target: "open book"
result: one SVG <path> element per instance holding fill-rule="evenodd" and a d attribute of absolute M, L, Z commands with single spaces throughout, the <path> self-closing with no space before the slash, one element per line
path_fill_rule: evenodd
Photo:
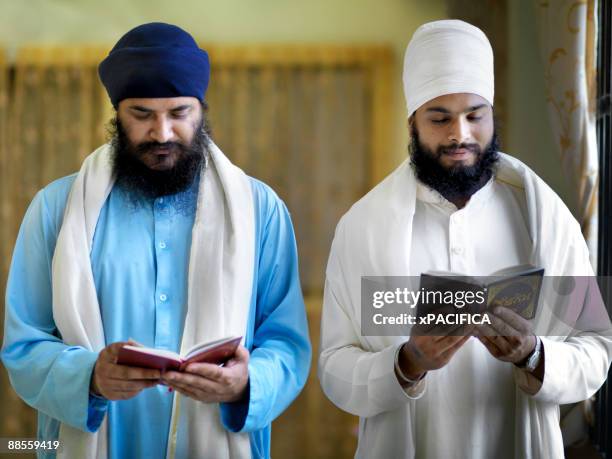
<path fill-rule="evenodd" d="M 242 338 L 243 337 L 228 337 L 206 343 L 201 343 L 194 346 L 183 356 L 171 351 L 151 348 L 137 345 L 125 345 L 119 350 L 118 357 L 118 364 L 158 369 L 163 371 L 168 370 L 183 371 L 188 364 L 199 362 L 218 364 L 222 364 L 232 358 Z"/>
<path fill-rule="evenodd" d="M 472 313 L 480 313 L 497 306 L 508 307 L 527 320 L 533 319 L 536 312 L 544 273 L 544 269 L 527 264 L 514 266 L 497 271 L 487 276 L 468 276 L 464 274 L 440 271 L 432 271 L 421 274 L 420 289 L 432 293 L 422 298 L 433 298 L 435 301 L 427 301 L 423 309 L 419 303 L 419 314 L 440 308 L 445 306 L 452 305 L 459 310 Z"/>

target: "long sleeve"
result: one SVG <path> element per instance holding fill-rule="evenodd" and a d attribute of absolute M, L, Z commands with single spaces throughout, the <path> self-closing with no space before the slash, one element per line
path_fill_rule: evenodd
<path fill-rule="evenodd" d="M 577 278 L 577 282 L 588 282 L 583 306 L 579 318 L 574 326 L 576 330 L 562 342 L 553 336 L 542 337 L 544 365 L 544 376 L 540 390 L 533 396 L 537 400 L 551 403 L 562 404 L 573 403 L 584 400 L 592 396 L 602 385 L 607 377 L 612 357 L 612 329 L 608 315 L 599 292 L 595 277 Z"/>
<path fill-rule="evenodd" d="M 248 397 L 243 403 L 221 404 L 221 417 L 225 427 L 232 431 L 253 432 L 265 428 L 295 399 L 304 385 L 309 372 L 311 353 L 306 315 L 299 280 L 297 253 L 294 234 L 289 215 L 283 203 L 275 196 L 271 199 L 270 210 L 261 231 L 257 272 L 257 287 L 255 321 L 249 367 L 249 380 Z"/>
<path fill-rule="evenodd" d="M 397 345 L 390 345 L 379 351 L 367 351 L 360 341 L 359 326 L 352 318 L 356 314 L 350 314 L 351 302 L 343 267 L 339 257 L 343 246 L 344 227 L 341 222 L 338 228 L 331 252 L 327 270 L 321 326 L 321 349 L 318 372 L 322 389 L 329 399 L 341 409 L 361 417 L 368 417 L 396 409 L 398 405 L 422 396 L 427 386 L 426 379 L 412 390 L 406 391 L 400 386 L 394 371 L 394 361 Z"/>
<path fill-rule="evenodd" d="M 539 390 L 533 395 L 536 400 L 549 403 L 560 404 L 566 404 L 575 403 L 589 398 L 599 389 L 607 377 L 611 353 L 610 349 L 611 343 L 609 339 L 591 336 L 572 337 L 562 342 L 550 338 L 542 337 L 545 360 L 545 367 L 544 380 L 540 385 Z M 517 383 L 529 393 L 530 383 L 527 376 L 516 371 Z"/>
<path fill-rule="evenodd" d="M 108 401 L 89 395 L 90 380 L 97 354 L 80 347 L 65 345 L 58 334 L 53 319 L 51 285 L 51 263 L 69 183 L 65 180 L 61 186 L 56 184 L 51 192 L 44 190 L 38 193 L 32 202 L 24 218 L 15 247 L 7 285 L 4 341 L 1 353 L 2 361 L 8 371 L 11 384 L 20 397 L 31 406 L 49 416 L 84 431 L 94 431 L 98 429 L 106 412 Z M 47 199 L 49 193 L 55 205 L 49 206 Z"/>
<path fill-rule="evenodd" d="M 536 331 L 542 339 L 544 364 L 544 377 L 540 388 L 533 396 L 535 400 L 549 403 L 566 404 L 582 401 L 592 396 L 605 382 L 612 359 L 612 325 L 596 279 L 591 267 L 587 248 L 576 221 L 571 221 L 568 227 L 563 250 L 559 250 L 564 256 L 561 266 L 574 275 L 556 279 L 565 284 L 570 284 L 574 286 L 567 300 L 562 301 L 566 295 L 557 294 L 550 287 L 545 295 L 550 298 L 556 312 L 556 321 L 570 329 L 569 334 L 562 339 L 554 333 L 547 333 L 544 337 L 536 325 Z M 521 375 L 516 373 L 519 387 L 528 386 L 525 375 Z"/>

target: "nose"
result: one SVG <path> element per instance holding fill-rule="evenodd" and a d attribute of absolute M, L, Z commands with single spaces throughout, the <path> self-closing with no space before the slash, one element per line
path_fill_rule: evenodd
<path fill-rule="evenodd" d="M 172 124 L 170 120 L 163 116 L 159 116 L 154 120 L 150 130 L 150 135 L 151 139 L 157 142 L 161 143 L 170 142 L 173 138 L 173 131 Z"/>
<path fill-rule="evenodd" d="M 448 136 L 448 140 L 453 143 L 461 144 L 462 143 L 466 143 L 470 140 L 471 136 L 470 125 L 467 119 L 463 117 L 459 117 L 451 123 L 449 129 Z"/>

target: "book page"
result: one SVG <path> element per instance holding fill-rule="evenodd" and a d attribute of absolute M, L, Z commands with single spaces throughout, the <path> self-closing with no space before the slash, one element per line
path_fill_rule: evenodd
<path fill-rule="evenodd" d="M 184 359 L 187 360 L 193 356 L 208 349 L 210 349 L 231 341 L 239 337 L 237 336 L 233 336 L 224 338 L 205 343 L 201 343 L 196 345 L 189 349 L 187 353 L 185 354 Z"/>
<path fill-rule="evenodd" d="M 137 352 L 146 354 L 151 355 L 163 357 L 175 360 L 180 362 L 182 360 L 180 356 L 176 353 L 168 350 L 157 349 L 140 346 L 125 345 L 123 348 L 132 350 Z"/>

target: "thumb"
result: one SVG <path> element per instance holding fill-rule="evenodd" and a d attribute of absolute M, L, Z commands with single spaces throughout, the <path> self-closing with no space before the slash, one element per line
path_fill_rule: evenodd
<path fill-rule="evenodd" d="M 243 346 L 239 345 L 236 350 L 234 357 L 235 360 L 248 362 L 250 354 L 248 350 Z"/>
<path fill-rule="evenodd" d="M 248 363 L 249 357 L 249 351 L 243 346 L 241 345 L 237 347 L 233 357 L 229 360 L 228 360 L 224 366 L 227 368 L 230 368 L 238 364 Z"/>

